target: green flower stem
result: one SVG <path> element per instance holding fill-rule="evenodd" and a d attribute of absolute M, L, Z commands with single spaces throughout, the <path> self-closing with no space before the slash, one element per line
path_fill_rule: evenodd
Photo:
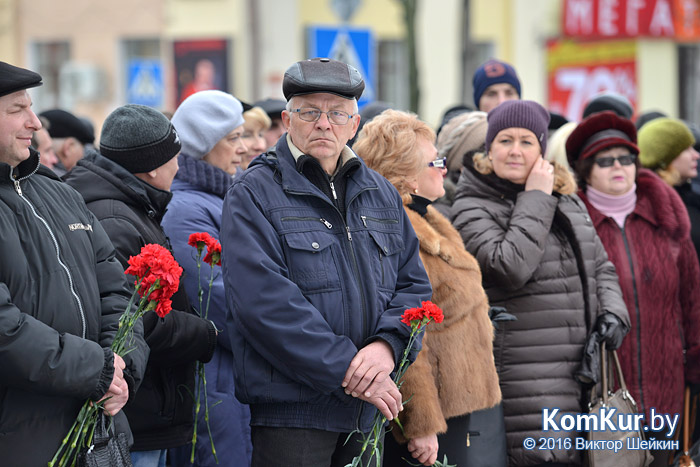
<path fill-rule="evenodd" d="M 195 410 L 193 432 L 191 453 L 190 462 L 192 465 L 194 462 L 195 451 L 197 439 L 198 417 L 199 411 L 200 413 L 201 401 L 202 375 L 204 372 L 204 366 L 201 362 L 197 361 L 196 366 L 196 383 Z"/>
<path fill-rule="evenodd" d="M 76 419 L 52 459 L 48 464 L 49 467 L 66 467 L 75 465 L 81 449 L 91 446 L 96 424 L 102 405 L 88 400 L 83 404 Z M 110 348 L 116 354 L 123 357 L 130 351 L 129 344 L 133 337 L 133 329 L 136 323 L 146 311 L 155 308 L 156 302 L 147 299 L 153 291 L 159 288 L 159 281 L 156 281 L 139 301 L 136 310 L 132 309 L 140 287 L 141 278 L 140 277 L 126 309 L 120 317 L 117 331 Z"/>
<path fill-rule="evenodd" d="M 373 452 L 368 460 L 370 464 L 373 458 L 377 467 L 381 466 L 381 455 L 383 447 L 379 440 L 381 435 L 381 431 L 387 420 L 379 411 L 375 415 L 372 429 L 368 437 L 361 433 L 360 434 L 363 438 L 363 443 L 361 451 L 346 467 L 363 467 L 362 457 L 369 446 Z M 432 318 L 424 318 L 420 321 L 411 321 L 411 331 L 407 345 L 403 352 L 402 357 L 393 380 L 399 389 L 403 383 L 402 379 L 409 366 L 408 362 L 410 353 L 418 337 L 432 320 Z M 441 467 L 442 463 L 437 461 L 433 466 Z"/>
<path fill-rule="evenodd" d="M 204 365 L 202 365 L 202 378 L 204 390 L 205 410 L 205 419 L 211 447 L 212 453 L 217 464 L 218 464 L 218 458 L 215 447 L 212 435 L 210 426 L 209 413 L 209 407 L 207 393 L 207 383 L 205 374 L 204 369 Z"/>
<path fill-rule="evenodd" d="M 205 369 L 205 364 L 198 361 L 196 367 L 195 374 L 196 378 L 195 405 L 195 411 L 190 464 L 194 463 L 195 450 L 198 436 L 197 432 L 198 428 L 198 421 L 202 403 L 202 397 L 204 400 L 204 416 L 210 443 L 212 455 L 218 465 L 218 460 L 210 425 L 209 407 L 207 393 L 207 385 Z M 198 256 L 196 260 L 198 281 L 198 298 L 199 308 L 197 311 L 201 318 L 207 319 L 209 310 L 214 279 L 214 266 L 217 264 L 212 264 L 208 285 L 208 290 L 206 306 L 202 309 L 203 297 L 203 289 L 201 283 L 201 274 L 202 256 L 203 248 L 197 247 Z"/>

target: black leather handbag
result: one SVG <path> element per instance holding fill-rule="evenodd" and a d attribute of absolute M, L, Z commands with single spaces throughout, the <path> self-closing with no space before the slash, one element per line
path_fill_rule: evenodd
<path fill-rule="evenodd" d="M 101 411 L 96 424 L 92 445 L 78 456 L 78 467 L 133 467 L 131 460 L 127 437 L 126 433 L 115 433 L 113 424 L 111 418 Z"/>
<path fill-rule="evenodd" d="M 600 413 L 603 408 L 609 409 L 616 409 L 615 415 L 622 414 L 637 414 L 638 410 L 635 402 L 628 391 L 616 351 L 606 351 L 604 341 L 600 348 L 601 360 L 601 382 L 592 389 L 591 400 L 589 407 L 589 413 Z M 622 441 L 623 448 L 616 452 L 609 449 L 588 449 L 588 467 L 648 467 L 654 459 L 647 449 L 627 449 L 627 438 L 634 438 L 645 439 L 644 433 L 640 426 L 640 430 L 624 431 L 613 431 L 609 430 L 589 431 L 586 436 L 590 442 Z M 614 376 L 617 376 L 620 389 L 614 392 Z M 608 371 L 611 360 L 614 365 L 614 374 Z"/>

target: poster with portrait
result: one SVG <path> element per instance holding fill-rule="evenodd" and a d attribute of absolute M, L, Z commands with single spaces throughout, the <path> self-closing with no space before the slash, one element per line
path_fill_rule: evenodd
<path fill-rule="evenodd" d="M 173 42 L 176 91 L 175 101 L 178 105 L 186 98 L 197 91 L 213 89 L 229 92 L 229 78 L 228 74 L 229 64 L 229 41 L 224 39 L 198 39 L 196 40 L 179 40 Z"/>

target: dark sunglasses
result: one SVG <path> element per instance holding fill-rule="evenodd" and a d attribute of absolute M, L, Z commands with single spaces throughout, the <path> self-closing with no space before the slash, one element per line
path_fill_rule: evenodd
<path fill-rule="evenodd" d="M 617 160 L 621 166 L 625 166 L 634 164 L 637 156 L 634 154 L 625 154 L 615 157 L 609 156 L 598 158 L 594 161 L 599 167 L 603 168 L 612 167 Z"/>

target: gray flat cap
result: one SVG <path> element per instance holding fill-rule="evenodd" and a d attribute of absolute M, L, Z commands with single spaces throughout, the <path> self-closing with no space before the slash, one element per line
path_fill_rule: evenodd
<path fill-rule="evenodd" d="M 347 64 L 328 58 L 314 58 L 295 63 L 285 71 L 283 82 L 283 93 L 288 102 L 293 96 L 314 93 L 331 93 L 347 99 L 359 99 L 365 87 L 364 82 L 358 70 Z"/>

